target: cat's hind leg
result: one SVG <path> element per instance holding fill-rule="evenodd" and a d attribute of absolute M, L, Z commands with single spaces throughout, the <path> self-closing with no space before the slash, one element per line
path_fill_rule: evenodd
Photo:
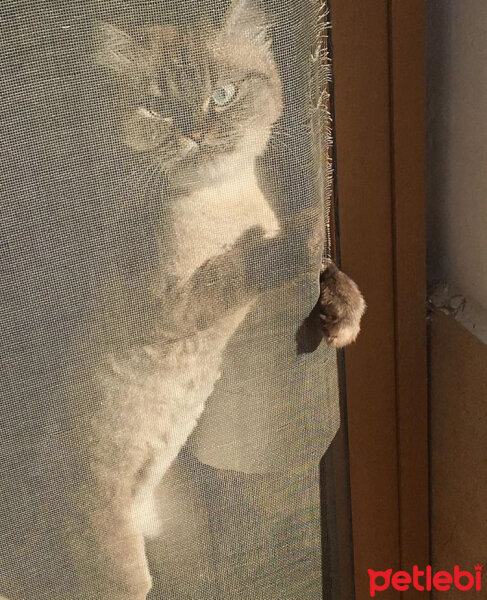
<path fill-rule="evenodd" d="M 133 494 L 122 473 L 108 473 L 104 479 L 98 474 L 83 491 L 78 489 L 75 500 L 79 503 L 73 514 L 79 515 L 79 521 L 75 526 L 70 541 L 72 560 L 76 572 L 80 590 L 76 598 L 86 600 L 145 600 L 151 587 L 151 579 L 146 558 L 144 536 L 133 517 Z"/>

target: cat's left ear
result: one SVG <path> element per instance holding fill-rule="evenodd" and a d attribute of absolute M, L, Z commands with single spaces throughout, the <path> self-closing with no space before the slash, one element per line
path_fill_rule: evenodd
<path fill-rule="evenodd" d="M 129 34 L 115 26 L 104 22 L 99 22 L 95 28 L 95 59 L 98 64 L 108 67 L 122 74 L 127 74 L 131 72 L 135 64 L 137 56 L 137 45 L 135 41 Z"/>
<path fill-rule="evenodd" d="M 224 22 L 224 30 L 232 36 L 245 37 L 257 43 L 266 50 L 270 50 L 271 44 L 271 40 L 269 35 L 270 25 L 262 8 L 258 6 L 256 0 L 233 0 L 227 12 Z"/>

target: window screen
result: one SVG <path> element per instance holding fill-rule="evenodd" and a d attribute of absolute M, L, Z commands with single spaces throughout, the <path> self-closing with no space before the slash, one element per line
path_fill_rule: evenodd
<path fill-rule="evenodd" d="M 93 600 L 192 599 L 315 600 L 332 597 L 328 588 L 330 556 L 322 555 L 319 464 L 339 425 L 335 352 L 324 344 L 299 352 L 296 332 L 317 301 L 319 268 L 329 246 L 329 139 L 327 106 L 326 5 L 310 0 L 197 0 L 6 1 L 0 4 L 2 90 L 0 98 L 1 148 L 1 287 L 0 594 L 9 600 Z"/>

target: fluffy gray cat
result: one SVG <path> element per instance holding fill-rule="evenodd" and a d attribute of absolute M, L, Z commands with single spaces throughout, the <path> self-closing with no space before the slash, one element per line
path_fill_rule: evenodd
<path fill-rule="evenodd" d="M 70 546 L 66 580 L 72 588 L 61 591 L 40 590 L 36 597 L 93 600 L 145 600 L 151 586 L 143 539 L 158 534 L 159 521 L 154 498 L 156 487 L 192 432 L 220 375 L 223 350 L 255 302 L 259 290 L 245 269 L 254 248 L 280 235 L 280 224 L 257 181 L 256 161 L 264 152 L 283 107 L 281 83 L 263 14 L 245 0 L 235 0 L 219 27 L 206 24 L 185 29 L 171 26 L 141 27 L 129 32 L 107 23 L 98 24 L 96 35 L 96 62 L 114 87 L 110 121 L 121 140 L 163 183 L 158 196 L 140 206 L 136 198 L 120 209 L 118 232 L 129 230 L 133 215 L 145 214 L 135 247 L 153 244 L 143 264 L 137 263 L 137 253 L 121 257 L 117 269 L 108 275 L 97 295 L 100 301 L 92 328 L 93 357 L 66 377 L 71 405 L 84 404 L 67 419 L 74 485 L 66 485 L 47 502 L 68 506 L 60 511 L 60 535 Z M 365 304 L 355 284 L 331 264 L 321 272 L 322 291 L 316 310 L 317 326 L 331 344 L 340 347 L 355 339 Z M 11 597 L 35 599 L 25 591 Z M 40 576 L 30 571 L 25 578 Z"/>

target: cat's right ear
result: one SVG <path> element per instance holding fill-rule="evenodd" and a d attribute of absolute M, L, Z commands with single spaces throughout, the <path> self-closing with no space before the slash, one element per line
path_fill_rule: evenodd
<path fill-rule="evenodd" d="M 255 0 L 232 0 L 224 21 L 224 28 L 231 36 L 244 37 L 255 41 L 268 50 L 271 44 L 270 39 L 268 36 L 269 25 L 266 20 L 265 14 L 262 9 Z"/>
<path fill-rule="evenodd" d="M 114 25 L 103 22 L 98 22 L 95 27 L 95 59 L 97 64 L 108 67 L 121 74 L 128 74 L 132 71 L 136 61 L 137 55 L 137 46 L 135 40 L 128 34 Z"/>

